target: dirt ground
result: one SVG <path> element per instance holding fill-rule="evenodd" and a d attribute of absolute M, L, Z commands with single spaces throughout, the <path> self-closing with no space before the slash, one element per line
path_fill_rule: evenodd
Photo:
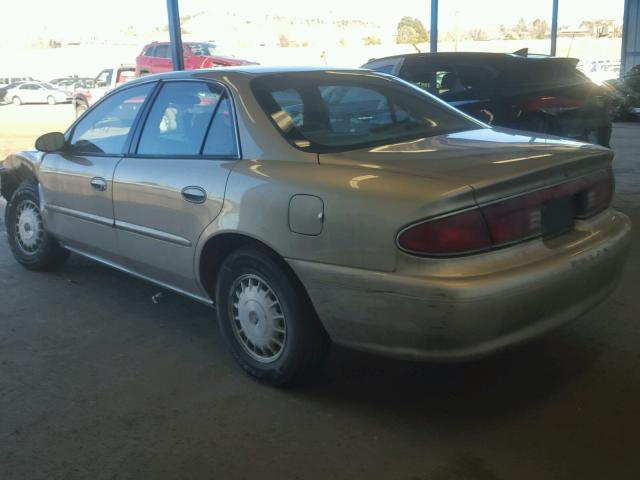
<path fill-rule="evenodd" d="M 1 104 L 0 109 L 0 159 L 4 159 L 8 154 L 25 149 L 32 149 L 36 138 L 40 135 L 52 131 L 59 131 L 64 132 L 69 125 L 75 120 L 74 110 L 71 104 L 48 105 L 32 104 L 17 106 L 10 104 Z"/>
<path fill-rule="evenodd" d="M 18 266 L 9 253 L 3 223 L 0 219 L 0 476 L 1 480 L 144 479 L 380 479 L 407 480 L 634 480 L 640 478 L 640 457 L 637 453 L 640 427 L 640 175 L 640 124 L 617 124 L 614 131 L 617 186 L 615 205 L 633 219 L 635 240 L 620 288 L 603 305 L 539 341 L 482 361 L 458 365 L 432 365 L 393 361 L 335 348 L 319 378 L 304 387 L 281 391 L 258 384 L 244 375 L 224 349 L 210 309 L 166 292 L 158 305 L 150 300 L 158 288 L 75 256 L 61 272 L 51 274 L 33 273 Z M 34 107 L 42 130 L 61 128 L 71 120 L 56 118 L 54 110 L 66 107 Z M 13 114 L 13 107 L 0 107 L 2 131 L 7 132 L 5 115 L 26 126 L 30 107 Z M 2 147 L 31 143 L 36 132 L 24 127 L 18 139 L 0 133 Z"/>

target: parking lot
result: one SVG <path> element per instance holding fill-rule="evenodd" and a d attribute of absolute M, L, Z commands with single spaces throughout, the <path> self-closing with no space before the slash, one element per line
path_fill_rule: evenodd
<path fill-rule="evenodd" d="M 245 376 L 222 346 L 212 310 L 166 291 L 154 302 L 158 288 L 75 256 L 58 274 L 33 273 L 18 266 L 9 252 L 3 220 L 4 203 L 0 200 L 0 461 L 2 480 L 34 479 L 275 478 L 451 480 L 458 479 L 610 479 L 632 479 L 640 477 L 640 457 L 636 454 L 640 417 L 640 295 L 640 233 L 640 154 L 637 148 L 640 124 L 622 123 L 615 125 L 613 142 L 617 188 L 614 205 L 632 218 L 635 238 L 620 288 L 604 304 L 541 341 L 477 362 L 455 365 L 432 365 L 393 361 L 335 348 L 319 378 L 301 387 L 282 391 L 261 385 Z M 0 107 L 0 124 L 22 125 L 19 136 L 0 133 L 0 154 L 30 146 L 36 131 L 63 129 L 73 118 L 70 105 L 48 106 Z"/>

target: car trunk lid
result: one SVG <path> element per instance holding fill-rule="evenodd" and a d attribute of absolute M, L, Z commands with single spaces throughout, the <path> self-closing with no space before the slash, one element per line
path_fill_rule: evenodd
<path fill-rule="evenodd" d="M 610 150 L 593 145 L 545 136 L 533 136 L 520 132 L 503 129 L 491 129 L 485 128 L 364 149 L 340 153 L 319 155 L 320 164 L 336 164 L 359 165 L 368 168 L 449 181 L 451 186 L 468 186 L 474 189 L 477 203 L 483 204 L 507 197 L 561 183 L 597 170 L 610 168 L 613 155 Z"/>

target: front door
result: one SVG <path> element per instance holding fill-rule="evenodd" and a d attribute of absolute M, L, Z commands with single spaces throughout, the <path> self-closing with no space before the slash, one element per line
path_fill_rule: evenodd
<path fill-rule="evenodd" d="M 115 260 L 118 253 L 113 211 L 113 175 L 118 162 L 122 159 L 129 133 L 142 106 L 155 84 L 149 83 L 115 93 L 87 113 L 77 124 L 69 135 L 67 147 L 62 152 L 45 154 L 40 169 L 40 180 L 46 228 L 66 245 L 103 259 Z"/>
<path fill-rule="evenodd" d="M 134 272 L 194 295 L 202 295 L 194 276 L 195 247 L 202 232 L 218 215 L 222 208 L 227 178 L 238 156 L 237 136 L 232 106 L 228 93 L 220 84 L 202 81 L 165 81 L 151 107 L 133 153 L 122 160 L 117 166 L 114 179 L 114 198 L 115 222 L 122 255 Z"/>

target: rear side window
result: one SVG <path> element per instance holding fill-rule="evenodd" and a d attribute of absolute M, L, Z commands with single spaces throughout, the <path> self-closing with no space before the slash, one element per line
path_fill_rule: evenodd
<path fill-rule="evenodd" d="M 395 66 L 396 65 L 390 64 L 386 65 L 384 65 L 376 68 L 375 71 L 382 73 L 384 73 L 391 74 Z"/>
<path fill-rule="evenodd" d="M 170 58 L 170 49 L 168 44 L 160 44 L 155 47 L 154 54 L 155 57 L 166 58 Z"/>
<path fill-rule="evenodd" d="M 460 64 L 456 64 L 455 67 L 459 82 L 461 86 L 464 90 L 468 90 L 476 92 L 486 92 L 491 90 L 494 88 L 498 74 L 495 70 L 489 67 L 481 65 Z"/>
<path fill-rule="evenodd" d="M 145 84 L 121 91 L 112 95 L 86 113 L 75 127 L 71 140 L 70 149 L 75 153 L 122 154 L 125 142 L 132 126 L 147 97 L 153 88 L 153 84 Z"/>
<path fill-rule="evenodd" d="M 235 138 L 232 119 L 232 114 L 229 102 L 224 100 L 224 89 L 218 85 L 202 82 L 172 82 L 164 85 L 153 105 L 146 120 L 138 146 L 137 153 L 142 155 L 169 156 L 231 155 L 235 152 Z"/>
<path fill-rule="evenodd" d="M 238 155 L 235 124 L 230 99 L 225 95 L 219 103 L 212 121 L 203 150 L 203 155 L 211 156 L 232 157 L 237 157 Z"/>

